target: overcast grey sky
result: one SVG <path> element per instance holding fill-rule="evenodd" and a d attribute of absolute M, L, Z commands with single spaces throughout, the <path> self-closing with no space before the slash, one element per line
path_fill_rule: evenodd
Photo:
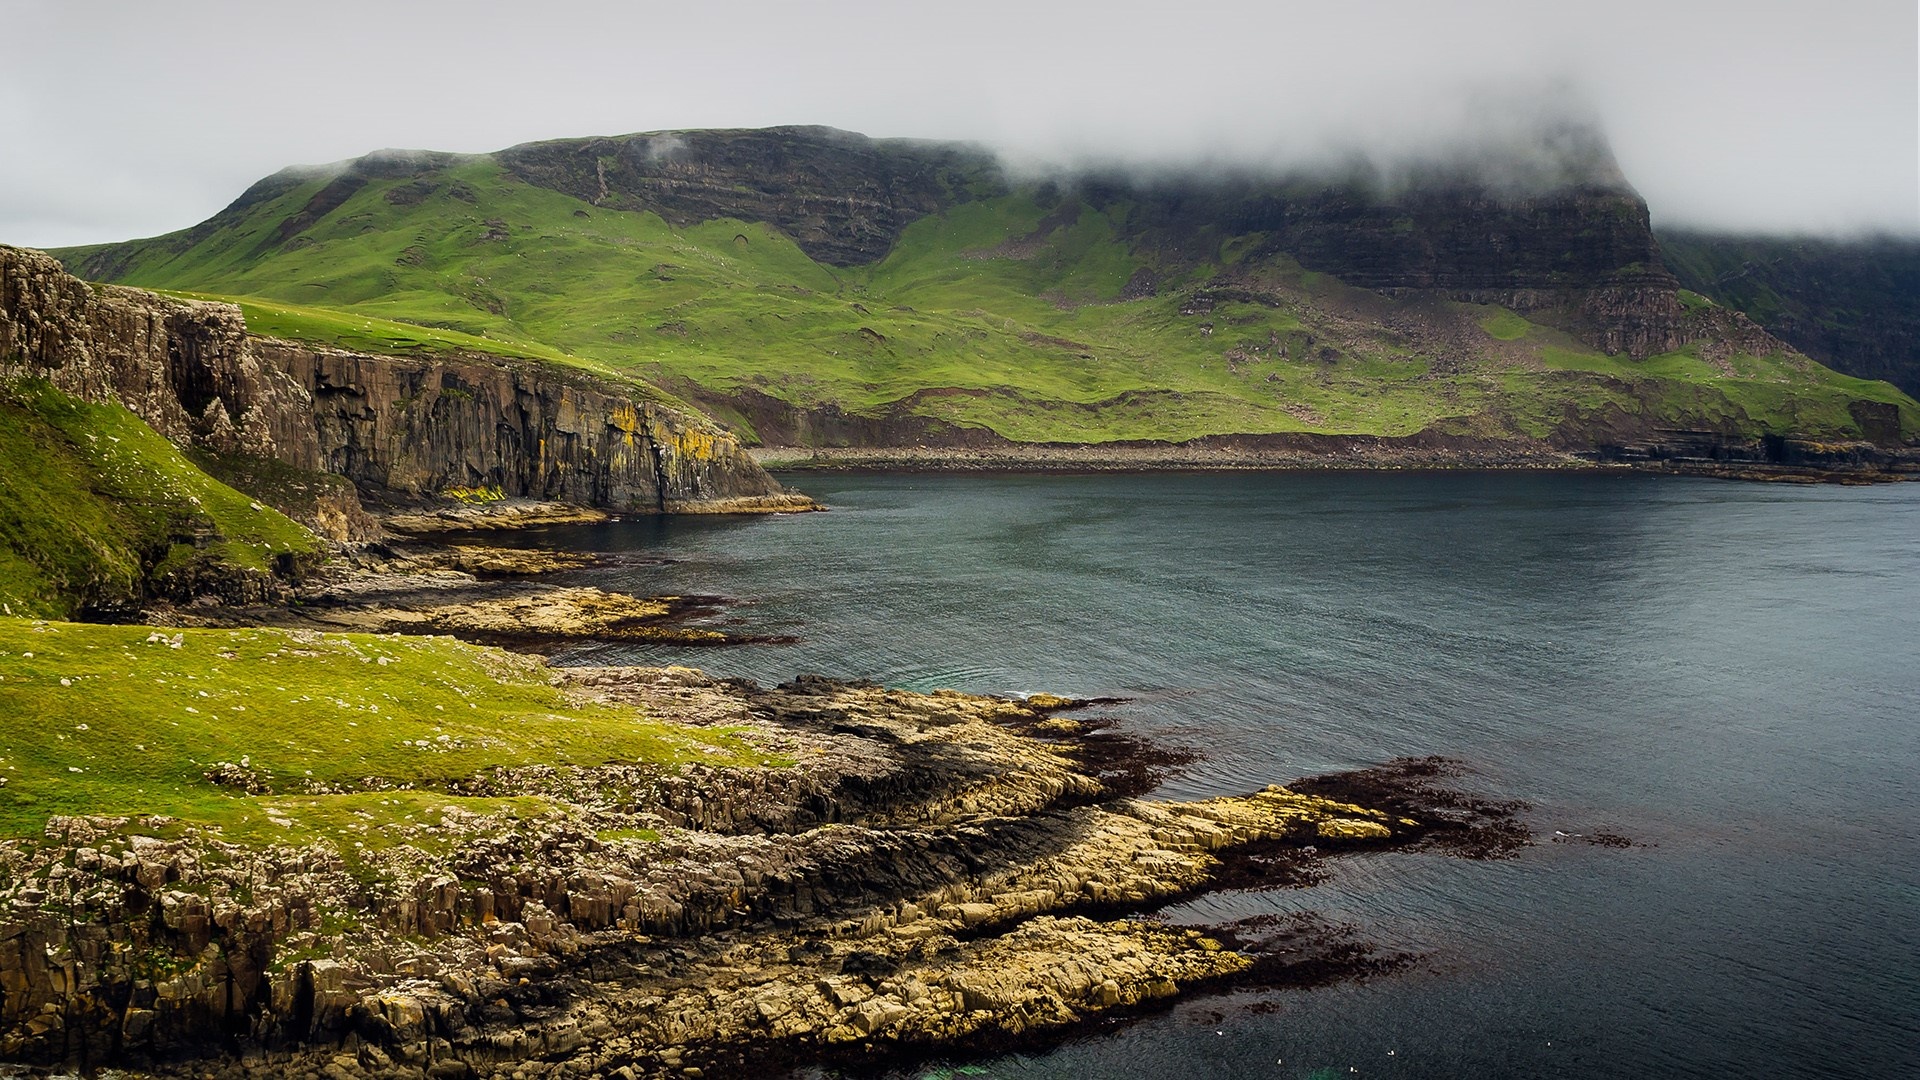
<path fill-rule="evenodd" d="M 1661 223 L 1777 231 L 1920 230 L 1920 35 L 1915 0 L 1510 2 L 1506 0 L 1249 0 L 1237 3 L 859 2 L 363 2 L 0 0 L 0 242 L 49 246 L 131 238 L 183 228 L 210 216 L 254 180 L 288 164 L 329 162 L 387 146 L 483 152 L 534 139 L 687 127 L 820 123 L 876 134 L 980 140 L 1027 160 L 1299 162 L 1335 146 L 1424 148 L 1452 135 L 1488 94 L 1568 93 L 1592 103 L 1624 168 Z"/>

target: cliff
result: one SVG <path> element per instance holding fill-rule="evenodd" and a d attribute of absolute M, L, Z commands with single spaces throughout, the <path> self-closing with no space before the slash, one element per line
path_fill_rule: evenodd
<path fill-rule="evenodd" d="M 827 127 L 781 127 L 755 130 L 701 130 L 529 143 L 502 151 L 497 158 L 517 178 L 608 209 L 648 210 L 678 225 L 722 218 L 769 223 L 785 231 L 812 259 L 841 268 L 874 262 L 884 256 L 910 222 L 981 194 L 1000 194 L 1006 189 L 997 161 L 986 151 L 968 146 L 916 140 L 877 140 Z"/>
<path fill-rule="evenodd" d="M 1863 378 L 1887 380 L 1910 394 L 1920 394 L 1920 241 L 1891 237 L 1833 239 L 1728 235 L 1673 229 L 1658 236 L 1665 260 L 1685 287 L 1745 313 L 1771 333 L 1832 368 Z"/>
<path fill-rule="evenodd" d="M 274 370 L 287 374 L 308 398 L 317 455 L 313 468 L 349 477 L 364 490 L 410 497 L 431 496 L 450 488 L 498 489 L 504 495 L 564 501 L 622 512 L 697 512 L 705 502 L 745 507 L 755 499 L 774 509 L 789 505 L 782 488 L 743 452 L 736 439 L 703 420 L 642 397 L 629 385 L 562 368 L 516 363 L 482 355 L 418 359 L 368 355 L 271 340 L 256 340 L 252 350 Z"/>
<path fill-rule="evenodd" d="M 0 378 L 41 377 L 63 392 L 86 401 L 121 403 L 174 443 L 222 453 L 271 458 L 305 470 L 319 467 L 317 435 L 307 417 L 312 398 L 286 373 L 262 364 L 252 351 L 239 310 L 229 305 L 175 300 L 135 289 L 90 285 L 67 274 L 55 259 L 31 250 L 0 246 Z"/>
<path fill-rule="evenodd" d="M 57 261 L 37 252 L 0 246 L 0 378 L 38 377 L 82 400 L 119 402 L 175 443 L 219 456 L 269 460 L 298 471 L 344 476 L 367 495 L 385 500 L 431 498 L 450 488 L 491 489 L 502 495 L 561 500 L 622 512 L 671 512 L 720 505 L 736 509 L 798 505 L 728 435 L 702 419 L 663 404 L 645 386 L 550 364 L 485 356 L 390 357 L 318 348 L 250 337 L 238 307 L 178 300 L 128 288 L 89 285 L 65 273 Z M 357 506 L 333 506 L 320 516 L 338 536 L 365 530 Z"/>

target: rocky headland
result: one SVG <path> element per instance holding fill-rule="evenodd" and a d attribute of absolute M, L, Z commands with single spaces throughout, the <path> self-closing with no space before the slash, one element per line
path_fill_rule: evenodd
<path fill-rule="evenodd" d="M 1261 446 L 1318 466 L 1403 456 L 1690 458 L 1711 440 L 1720 459 L 1783 466 L 1765 440 L 1862 444 L 1889 456 L 1909 451 L 1920 433 L 1920 405 L 1891 387 L 1838 376 L 1763 329 L 1742 307 L 1684 287 L 1595 121 L 1568 116 L 1528 128 L 1474 158 L 1286 170 L 1018 168 L 977 146 L 863 136 L 819 127 L 657 132 L 536 142 L 476 156 L 387 151 L 322 168 L 292 168 L 262 179 L 210 220 L 174 234 L 55 253 L 88 278 L 270 300 L 555 348 L 646 379 L 707 411 L 751 445 L 898 451 L 1152 442 L 1180 454 L 1192 443 Z M 362 327 L 306 324 L 309 339 L 347 344 Z"/>
<path fill-rule="evenodd" d="M 84 283 L 40 252 L 0 245 L 0 380 L 39 379 L 82 401 L 121 403 L 173 443 L 232 463 L 227 467 L 261 482 L 252 493 L 334 540 L 359 540 L 374 535 L 374 521 L 361 507 L 362 497 L 405 508 L 461 506 L 448 495 L 555 502 L 612 513 L 785 511 L 807 507 L 805 498 L 786 492 L 747 456 L 736 439 L 693 411 L 674 407 L 647 385 L 556 364 L 479 354 L 388 357 L 250 336 L 240 310 L 231 304 L 175 299 L 142 290 Z M 350 483 L 320 486 L 320 497 L 286 498 L 299 479 L 337 477 Z M 460 529 L 485 528 L 485 516 L 471 513 Z"/>
<path fill-rule="evenodd" d="M 1056 1036 L 1095 1016 L 1133 1011 L 1237 980 L 1316 981 L 1387 964 L 1347 933 L 1301 919 L 1265 926 L 1173 926 L 1144 915 L 1206 889 L 1310 882 L 1315 861 L 1339 850 L 1437 842 L 1471 855 L 1498 853 L 1526 840 L 1506 805 L 1431 796 L 1436 760 L 1352 781 L 1333 778 L 1191 803 L 1151 798 L 1157 775 L 1149 749 L 1060 710 L 1074 702 L 913 693 L 809 678 L 771 689 L 675 669 L 579 669 L 557 673 L 569 695 L 634 704 L 675 723 L 733 731 L 763 762 L 753 767 L 604 765 L 505 769 L 452 782 L 449 794 L 540 794 L 552 809 L 525 817 L 447 812 L 373 844 L 244 845 L 169 819 L 56 817 L 41 837 L 0 844 L 0 1057 L 43 1066 L 132 1068 L 153 1076 L 481 1077 L 761 1075 L 785 1062 L 862 1061 Z M 213 782 L 268 796 L 300 785 L 231 761 L 208 771 Z M 366 791 L 403 791 L 392 779 L 366 777 Z"/>

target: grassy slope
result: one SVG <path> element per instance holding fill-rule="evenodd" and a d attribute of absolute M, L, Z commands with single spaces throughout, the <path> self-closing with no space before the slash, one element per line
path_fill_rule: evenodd
<path fill-rule="evenodd" d="M 216 827 L 230 839 L 307 840 L 330 836 L 344 847 L 431 843 L 431 833 L 413 834 L 449 809 L 534 814 L 550 808 L 542 798 L 478 799 L 443 794 L 444 783 L 505 765 L 704 761 L 735 765 L 763 759 L 727 732 L 694 730 L 651 722 L 633 708 L 574 700 L 552 686 L 540 661 L 442 638 L 384 637 L 270 630 L 171 630 L 0 619 L 0 836 L 37 835 L 52 814 L 161 814 Z M 211 765 L 244 761 L 276 794 L 250 795 L 204 778 Z M 366 791 L 365 778 L 378 778 L 413 790 Z M 344 793 L 306 794 L 309 781 Z"/>
<path fill-rule="evenodd" d="M 1683 283 L 1741 311 L 1812 356 L 1850 373 L 1893 382 L 1912 394 L 1920 391 L 1920 241 L 1890 237 L 1871 237 L 1853 240 L 1745 236 L 1669 231 L 1659 237 L 1665 259 Z"/>
<path fill-rule="evenodd" d="M 0 611 L 15 615 L 69 616 L 87 603 L 122 602 L 139 597 L 144 583 L 210 559 L 243 571 L 266 573 L 277 556 L 318 552 L 319 542 L 300 525 L 207 476 L 151 428 L 121 406 L 80 403 L 39 382 L 25 381 L 0 389 L 0 605 Z"/>
<path fill-rule="evenodd" d="M 1665 423 L 1841 436 L 1854 431 L 1845 403 L 1855 397 L 1897 402 L 1920 431 L 1920 406 L 1885 385 L 1854 380 L 1783 357 L 1736 357 L 1734 377 L 1680 353 L 1639 364 L 1600 355 L 1508 311 L 1463 309 L 1440 313 L 1480 339 L 1444 370 L 1375 321 L 1356 319 L 1340 285 L 1279 260 L 1257 267 L 1235 265 L 1258 237 L 1229 238 L 1206 266 L 1161 266 L 1161 296 L 1121 301 L 1130 274 L 1154 260 L 1115 239 L 1125 205 L 1056 222 L 1025 193 L 965 204 L 913 224 L 887 259 L 872 267 L 838 271 L 813 262 L 774 228 L 724 219 L 677 230 L 650 213 L 609 210 L 516 182 L 485 158 L 441 171 L 436 191 L 419 201 L 406 180 L 374 180 L 301 234 L 283 240 L 276 230 L 326 183 L 318 178 L 248 210 L 236 223 L 181 251 L 163 241 L 145 243 L 120 280 L 249 298 L 263 331 L 366 347 L 453 348 L 418 326 L 454 331 L 495 351 L 547 358 L 571 355 L 657 381 L 727 394 L 753 389 L 796 404 L 870 413 L 925 389 L 914 411 L 1020 440 L 1088 441 L 1296 431 L 1406 435 L 1430 428 L 1483 436 L 1543 435 L 1565 418 L 1658 407 Z M 1281 305 L 1225 304 L 1204 317 L 1180 314 L 1185 290 L 1226 267 L 1282 297 Z M 318 309 L 346 309 L 364 318 L 360 327 Z"/>

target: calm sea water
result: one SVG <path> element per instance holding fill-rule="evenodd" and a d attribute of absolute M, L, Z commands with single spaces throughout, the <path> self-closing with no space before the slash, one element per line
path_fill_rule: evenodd
<path fill-rule="evenodd" d="M 967 1072 L 1008 1077 L 1920 1076 L 1920 485 L 1806 489 L 1652 477 L 1439 474 L 1435 475 L 809 476 L 791 478 L 834 512 L 772 519 L 642 521 L 544 534 L 544 544 L 669 555 L 675 562 L 590 572 L 586 580 L 645 593 L 714 593 L 739 598 L 724 619 L 749 632 L 796 635 L 797 644 L 717 650 L 593 649 L 568 662 L 681 662 L 773 682 L 810 671 L 916 688 L 1131 696 L 1118 712 L 1132 728 L 1206 753 L 1164 787 L 1170 798 L 1223 794 L 1406 754 L 1448 754 L 1472 763 L 1476 788 L 1530 800 L 1539 833 L 1613 831 L 1642 843 L 1629 851 L 1543 841 L 1507 863 L 1392 853 L 1338 861 L 1334 880 L 1313 889 L 1213 896 L 1171 914 L 1198 920 L 1313 909 L 1426 958 L 1409 970 L 1354 985 L 1216 997 L 1042 1053 L 969 1064 Z"/>

